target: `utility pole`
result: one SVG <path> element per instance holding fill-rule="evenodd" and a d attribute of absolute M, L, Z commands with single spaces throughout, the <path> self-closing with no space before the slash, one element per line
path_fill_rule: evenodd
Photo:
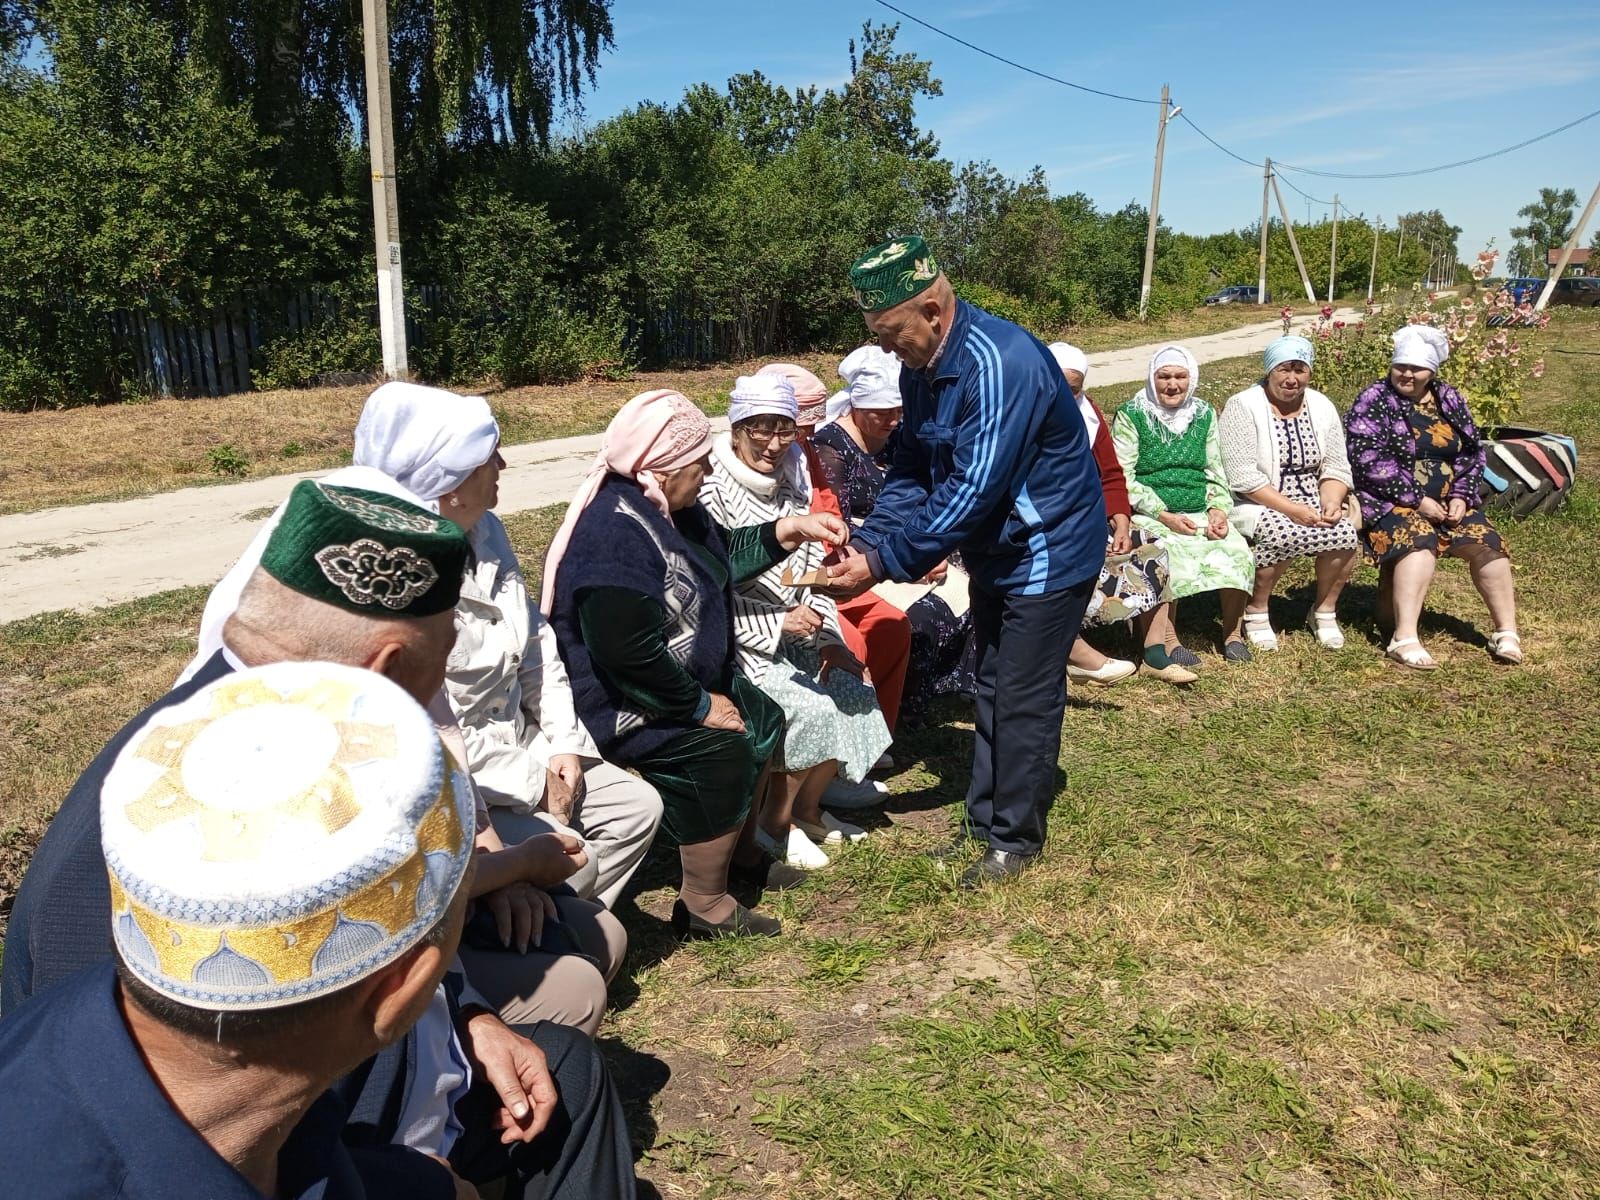
<path fill-rule="evenodd" d="M 1265 159 L 1259 257 L 1258 294 L 1257 304 L 1266 304 L 1267 288 L 1267 259 L 1269 224 L 1269 193 L 1272 177 L 1271 158 Z"/>
<path fill-rule="evenodd" d="M 1333 300 L 1336 274 L 1337 250 L 1337 235 L 1339 216 L 1339 199 L 1336 192 L 1333 198 L 1333 212 L 1330 249 L 1330 272 L 1327 299 L 1330 304 Z"/>
<path fill-rule="evenodd" d="M 1161 106 L 1156 147 L 1152 197 L 1149 214 L 1138 314 L 1141 321 L 1146 317 L 1152 284 L 1153 263 L 1158 222 L 1166 127 L 1171 118 L 1181 111 L 1181 106 L 1170 106 L 1169 84 L 1162 87 Z"/>
<path fill-rule="evenodd" d="M 1600 184 L 1597 185 L 1563 249 L 1556 265 L 1550 274 L 1535 305 L 1535 311 L 1543 311 L 1557 281 L 1568 267 L 1584 231 L 1600 202 Z"/>
<path fill-rule="evenodd" d="M 1375 272 L 1382 226 L 1380 215 L 1375 220 L 1373 231 L 1373 243 L 1371 261 L 1371 265 L 1369 269 L 1369 285 L 1367 291 L 1367 302 L 1371 302 L 1374 294 Z"/>
<path fill-rule="evenodd" d="M 1279 210 L 1284 222 L 1293 254 L 1300 274 L 1308 302 L 1315 303 L 1315 293 L 1305 266 L 1285 203 L 1275 178 L 1269 174 L 1269 182 Z"/>
<path fill-rule="evenodd" d="M 391 104 L 387 0 L 362 0 L 368 135 L 371 169 L 379 314 L 384 373 L 388 380 L 404 380 L 408 375 L 400 237 Z"/>

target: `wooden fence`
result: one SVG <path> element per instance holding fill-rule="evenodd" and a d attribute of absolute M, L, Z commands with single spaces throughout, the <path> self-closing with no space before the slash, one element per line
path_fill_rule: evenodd
<path fill-rule="evenodd" d="M 144 390 L 159 396 L 217 396 L 253 390 L 252 371 L 262 365 L 261 353 L 264 341 L 309 330 L 338 314 L 337 301 L 326 290 L 310 287 L 287 291 L 261 291 L 213 307 L 206 316 L 162 317 L 123 310 L 110 318 L 114 346 Z M 687 293 L 651 310 L 641 300 L 634 305 L 626 320 L 626 340 L 641 363 L 730 361 L 769 353 L 777 349 L 776 311 L 724 320 L 705 315 L 705 306 Z M 424 285 L 414 289 L 424 310 L 439 304 L 443 293 L 438 285 Z M 417 345 L 423 331 L 409 307 L 406 317 L 408 343 Z"/>

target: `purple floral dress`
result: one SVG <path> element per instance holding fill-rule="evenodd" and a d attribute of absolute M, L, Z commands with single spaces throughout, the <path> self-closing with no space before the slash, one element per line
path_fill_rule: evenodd
<path fill-rule="evenodd" d="M 1481 512 L 1479 493 L 1485 455 L 1479 432 L 1459 392 L 1435 379 L 1425 394 L 1415 402 L 1402 397 L 1386 378 L 1363 391 L 1346 417 L 1346 434 L 1353 479 L 1363 518 L 1362 538 L 1371 557 L 1383 563 L 1420 550 L 1442 555 L 1455 549 L 1479 546 L 1501 555 L 1508 553 L 1503 539 Z M 1447 507 L 1452 498 L 1465 500 L 1467 514 L 1454 526 L 1435 525 L 1416 510 L 1425 497 Z"/>

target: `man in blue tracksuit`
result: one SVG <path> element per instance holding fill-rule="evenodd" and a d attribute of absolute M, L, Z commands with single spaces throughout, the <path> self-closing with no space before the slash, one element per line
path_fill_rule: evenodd
<path fill-rule="evenodd" d="M 968 888 L 1019 872 L 1041 850 L 1055 782 L 1066 697 L 1065 665 L 1104 558 L 1107 522 L 1098 470 L 1072 392 L 1045 346 L 1024 329 L 957 299 L 922 238 L 911 236 L 885 243 L 862 257 L 850 270 L 856 297 L 881 348 L 900 357 L 903 418 L 897 446 L 877 506 L 850 542 L 853 553 L 830 572 L 840 592 L 858 592 L 881 580 L 915 581 L 956 550 L 971 576 L 971 604 L 977 648 L 976 740 L 964 831 L 988 849 L 961 877 Z"/>

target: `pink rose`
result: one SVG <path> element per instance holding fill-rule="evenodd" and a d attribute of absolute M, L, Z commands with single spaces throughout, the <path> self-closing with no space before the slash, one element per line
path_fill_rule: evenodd
<path fill-rule="evenodd" d="M 1545 372 L 1545 364 L 1543 359 L 1541 358 L 1532 365 L 1531 372 L 1533 378 L 1538 379 L 1542 378 Z"/>

